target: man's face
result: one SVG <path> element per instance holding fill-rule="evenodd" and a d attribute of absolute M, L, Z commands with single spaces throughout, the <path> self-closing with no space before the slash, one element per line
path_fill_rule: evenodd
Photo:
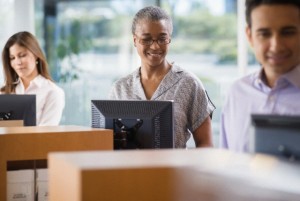
<path fill-rule="evenodd" d="M 252 25 L 251 27 L 247 27 L 246 32 L 248 39 L 257 59 L 264 69 L 265 73 L 267 77 L 271 75 L 279 76 L 291 70 L 300 63 L 300 11 L 296 6 L 288 5 L 261 5 L 254 9 L 251 14 Z"/>

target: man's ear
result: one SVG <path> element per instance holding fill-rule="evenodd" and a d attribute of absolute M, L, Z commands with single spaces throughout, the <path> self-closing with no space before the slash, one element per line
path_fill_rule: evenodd
<path fill-rule="evenodd" d="M 135 48 L 136 47 L 137 39 L 135 35 L 133 35 L 133 40 Z"/>
<path fill-rule="evenodd" d="M 249 26 L 247 26 L 245 30 L 247 38 L 248 41 L 251 47 L 253 47 L 253 37 L 251 31 L 251 27 Z"/>

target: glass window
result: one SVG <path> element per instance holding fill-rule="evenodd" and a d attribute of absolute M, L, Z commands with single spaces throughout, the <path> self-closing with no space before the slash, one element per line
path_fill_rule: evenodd
<path fill-rule="evenodd" d="M 169 55 L 169 60 L 174 61 L 184 68 L 196 74 L 202 81 L 211 99 L 217 108 L 213 115 L 213 122 L 214 144 L 218 147 L 218 140 L 220 116 L 222 104 L 228 87 L 234 79 L 238 77 L 237 60 L 237 0 L 216 0 L 212 1 L 208 0 L 192 0 L 188 1 L 182 0 L 161 0 L 161 6 L 169 12 L 173 18 L 174 30 Z M 188 146 L 194 146 L 193 140 L 191 140 Z"/>
<path fill-rule="evenodd" d="M 90 125 L 91 113 L 90 111 L 92 99 L 106 99 L 111 85 L 117 79 L 132 71 L 139 66 L 139 61 L 135 52 L 132 41 L 131 28 L 131 21 L 134 14 L 141 8 L 147 5 L 153 4 L 154 1 L 128 0 L 116 0 L 114 1 L 59 1 L 55 4 L 50 4 L 45 1 L 45 15 L 43 19 L 45 23 L 45 48 L 49 64 L 53 77 L 65 91 L 66 97 L 66 104 L 61 124 Z"/>
<path fill-rule="evenodd" d="M 1 53 L 6 42 L 11 33 L 12 28 L 13 30 L 14 11 L 13 13 L 14 7 L 13 0 L 0 0 L 0 14 L 1 12 L 0 25 L 1 29 L 0 30 L 0 47 Z M 1 68 L 0 73 L 0 79 L 1 87 L 4 80 L 3 76 L 2 63 L 2 57 L 0 57 L 0 63 Z"/>
<path fill-rule="evenodd" d="M 218 147 L 218 138 L 221 107 L 228 87 L 234 79 L 240 75 L 237 66 L 237 0 L 158 0 L 148 1 L 144 0 L 84 1 L 44 1 L 43 6 L 39 0 L 35 0 L 37 7 L 43 8 L 44 15 L 37 15 L 36 24 L 39 30 L 43 26 L 43 31 L 37 31 L 38 37 L 42 39 L 53 77 L 66 92 L 66 106 L 61 124 L 90 125 L 91 114 L 90 109 L 90 100 L 107 98 L 110 87 L 114 81 L 137 68 L 141 64 L 133 45 L 131 30 L 131 22 L 134 15 L 140 8 L 149 5 L 159 5 L 172 15 L 174 25 L 174 29 L 168 60 L 175 62 L 184 68 L 196 74 L 202 81 L 211 99 L 217 108 L 213 116 L 214 145 Z M 192 139 L 188 146 L 194 147 Z"/>

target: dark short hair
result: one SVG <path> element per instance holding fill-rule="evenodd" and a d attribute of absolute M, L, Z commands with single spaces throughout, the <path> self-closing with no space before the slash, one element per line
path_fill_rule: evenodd
<path fill-rule="evenodd" d="M 136 29 L 136 25 L 142 20 L 155 21 L 166 20 L 167 23 L 169 27 L 170 33 L 171 34 L 172 34 L 173 28 L 172 20 L 170 16 L 161 8 L 157 6 L 148 6 L 138 11 L 135 16 L 132 23 L 132 33 L 134 36 Z"/>
<path fill-rule="evenodd" d="M 300 11 L 300 0 L 246 0 L 245 4 L 246 8 L 246 21 L 249 27 L 251 27 L 252 24 L 251 19 L 251 14 L 253 10 L 257 7 L 261 5 L 292 5 L 299 8 Z"/>

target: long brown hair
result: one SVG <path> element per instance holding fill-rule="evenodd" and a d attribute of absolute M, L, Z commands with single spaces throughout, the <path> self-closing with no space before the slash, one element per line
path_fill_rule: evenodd
<path fill-rule="evenodd" d="M 17 86 L 16 81 L 18 81 L 18 76 L 17 74 L 11 66 L 10 59 L 10 55 L 9 51 L 10 47 L 16 44 L 26 48 L 36 56 L 38 61 L 37 66 L 36 65 L 39 74 L 40 74 L 47 79 L 53 81 L 49 72 L 47 62 L 42 50 L 41 49 L 37 40 L 32 34 L 26 31 L 22 31 L 24 32 L 19 32 L 11 36 L 6 43 L 2 52 L 2 61 L 5 78 L 4 80 L 5 82 L 4 86 L 0 89 L 2 93 L 10 94 L 15 92 L 16 84 Z"/>

